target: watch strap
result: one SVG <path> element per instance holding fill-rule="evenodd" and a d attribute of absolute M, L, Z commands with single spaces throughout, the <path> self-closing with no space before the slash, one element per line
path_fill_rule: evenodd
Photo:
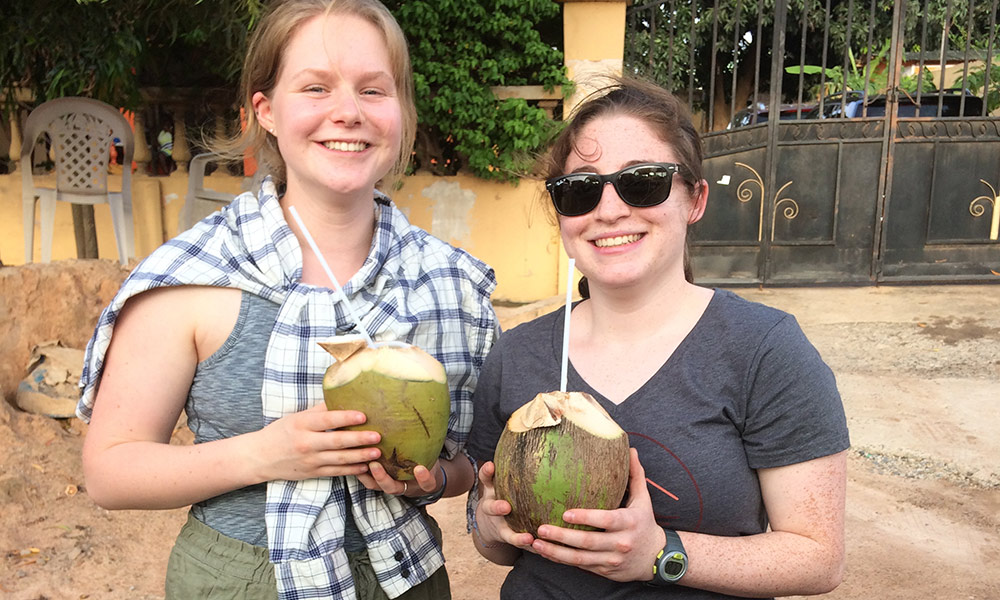
<path fill-rule="evenodd" d="M 663 528 L 666 538 L 665 546 L 657 555 L 653 565 L 653 579 L 649 584 L 659 586 L 669 586 L 680 580 L 687 571 L 687 556 L 682 542 L 679 536 L 674 530 Z M 664 569 L 667 564 L 675 565 L 680 570 L 672 569 L 668 572 Z"/>

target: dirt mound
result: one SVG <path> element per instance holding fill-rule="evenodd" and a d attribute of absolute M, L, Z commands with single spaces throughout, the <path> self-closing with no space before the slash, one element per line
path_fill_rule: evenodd
<path fill-rule="evenodd" d="M 0 330 L 3 334 L 3 341 L 0 347 L 0 394 L 10 402 L 17 385 L 25 375 L 25 370 L 34 347 L 46 341 L 61 341 L 65 347 L 83 348 L 91 335 L 100 313 L 110 301 L 129 271 L 115 262 L 104 260 L 68 260 L 44 264 L 35 263 L 14 267 L 0 267 Z"/>

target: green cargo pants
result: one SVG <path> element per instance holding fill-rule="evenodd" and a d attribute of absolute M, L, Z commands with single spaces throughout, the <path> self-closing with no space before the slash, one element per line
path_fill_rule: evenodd
<path fill-rule="evenodd" d="M 277 591 L 273 565 L 269 562 L 266 548 L 251 545 L 223 535 L 189 515 L 169 557 L 166 581 L 166 600 L 277 600 Z M 358 600 L 388 600 L 377 579 L 366 552 L 349 552 L 348 557 L 355 584 Z M 400 596 L 399 600 L 451 600 L 450 586 L 446 569 L 442 566 L 429 578 Z M 429 515 L 425 516 L 437 540 L 441 541 L 441 530 Z"/>

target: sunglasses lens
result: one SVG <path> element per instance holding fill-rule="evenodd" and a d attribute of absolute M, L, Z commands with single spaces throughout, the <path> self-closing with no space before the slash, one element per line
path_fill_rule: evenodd
<path fill-rule="evenodd" d="M 650 165 L 648 166 L 638 166 L 620 173 L 617 180 L 617 187 L 623 199 L 632 206 L 641 207 L 653 206 L 662 203 L 670 194 L 673 172 L 662 166 Z"/>
<path fill-rule="evenodd" d="M 584 214 L 594 209 L 600 201 L 603 185 L 598 177 L 590 175 L 571 175 L 559 179 L 553 182 L 549 189 L 554 205 L 559 213 L 566 216 L 576 216 Z"/>

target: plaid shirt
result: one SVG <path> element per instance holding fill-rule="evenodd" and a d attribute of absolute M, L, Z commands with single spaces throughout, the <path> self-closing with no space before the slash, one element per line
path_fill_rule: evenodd
<path fill-rule="evenodd" d="M 330 289 L 301 283 L 302 255 L 298 241 L 285 222 L 273 182 L 266 178 L 258 196 L 246 192 L 231 204 L 160 247 L 135 268 L 101 316 L 88 346 L 80 384 L 83 389 L 76 413 L 89 422 L 115 320 L 129 297 L 158 286 L 207 285 L 242 289 L 281 305 L 266 353 L 262 399 L 265 424 L 323 402 L 322 377 L 333 359 L 315 342 L 358 330 L 336 294 Z M 452 394 L 450 419 L 444 453 L 447 458 L 456 457 L 466 442 L 473 415 L 471 396 L 483 361 L 499 330 L 489 297 L 496 285 L 493 271 L 486 264 L 412 226 L 386 196 L 375 195 L 376 228 L 370 253 L 363 266 L 343 287 L 361 324 L 377 341 L 401 340 L 424 348 L 444 364 Z M 413 502 L 366 489 L 354 476 L 268 482 L 265 511 L 270 559 L 275 565 L 280 598 L 355 598 L 354 583 L 343 546 L 347 495 L 378 580 L 388 597 L 394 598 L 424 580 L 445 562 L 441 550 Z"/>

